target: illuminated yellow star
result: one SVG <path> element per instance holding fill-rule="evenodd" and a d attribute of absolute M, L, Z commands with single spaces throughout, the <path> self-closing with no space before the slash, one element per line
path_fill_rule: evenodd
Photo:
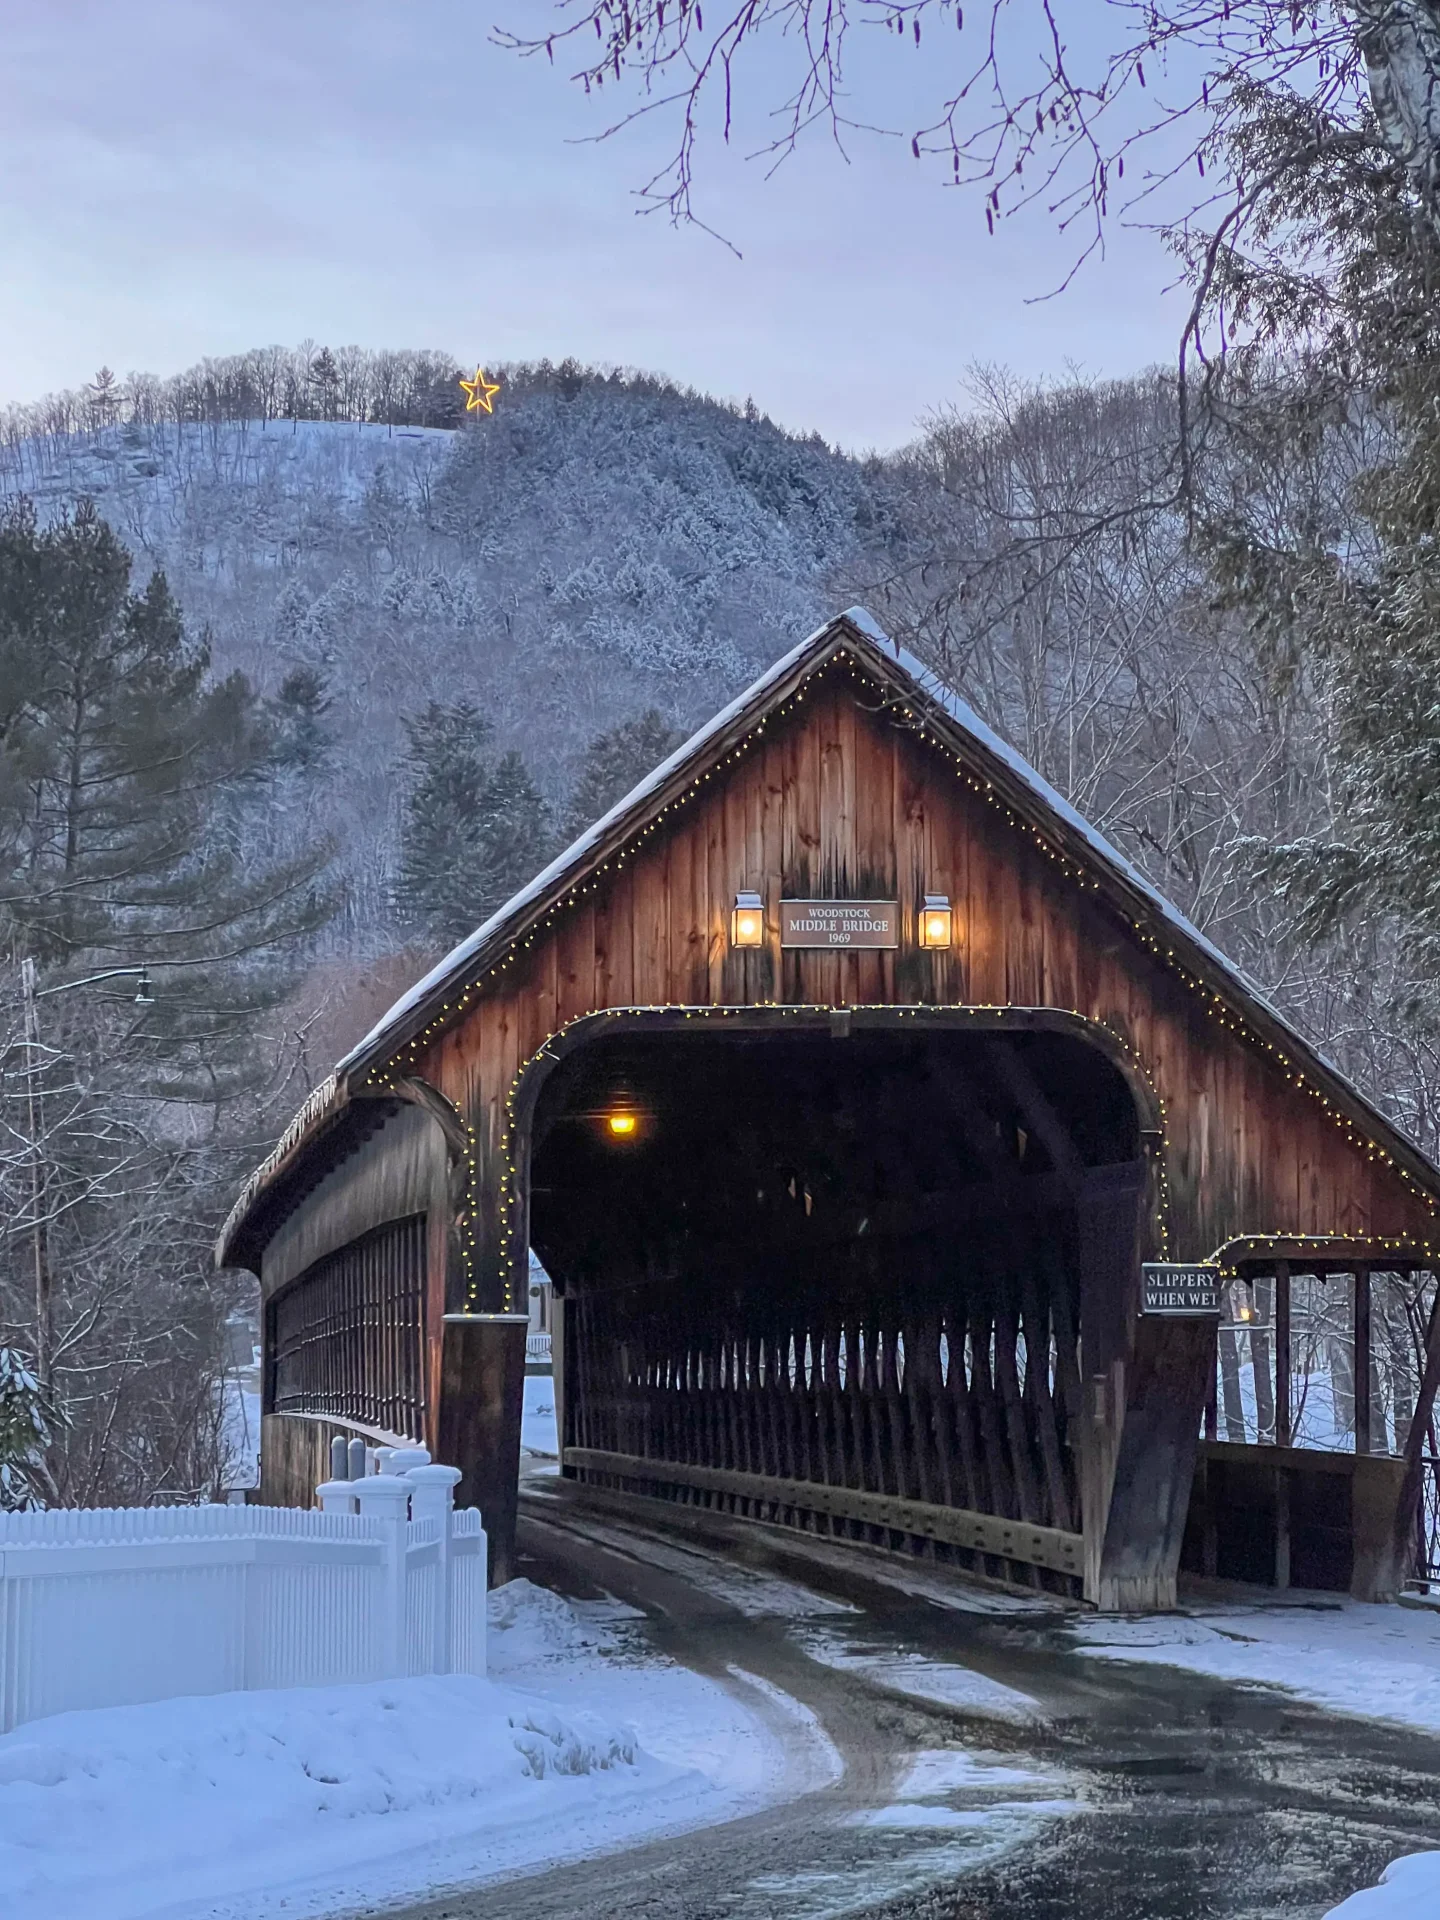
<path fill-rule="evenodd" d="M 499 384 L 488 382 L 483 369 L 477 366 L 474 378 L 470 380 L 461 377 L 459 384 L 467 395 L 466 412 L 482 411 L 488 414 L 493 413 L 493 398 L 500 390 Z"/>

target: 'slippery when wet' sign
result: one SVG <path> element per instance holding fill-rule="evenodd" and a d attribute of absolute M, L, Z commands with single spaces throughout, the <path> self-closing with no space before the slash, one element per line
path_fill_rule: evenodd
<path fill-rule="evenodd" d="M 1146 1314 L 1184 1316 L 1216 1316 L 1220 1310 L 1220 1277 L 1218 1267 L 1208 1264 L 1145 1263 L 1142 1268 L 1142 1311 Z"/>

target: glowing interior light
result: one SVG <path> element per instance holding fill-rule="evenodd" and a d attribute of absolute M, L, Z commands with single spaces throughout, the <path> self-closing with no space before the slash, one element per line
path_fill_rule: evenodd
<path fill-rule="evenodd" d="M 758 892 L 742 891 L 736 895 L 731 924 L 732 946 L 756 948 L 762 945 L 764 933 L 764 913 L 763 902 Z"/>
<path fill-rule="evenodd" d="M 953 914 L 948 896 L 928 893 L 924 897 L 919 923 L 920 945 L 925 948 L 940 949 L 951 947 L 952 942 Z"/>
<path fill-rule="evenodd" d="M 612 1135 L 623 1137 L 633 1135 L 637 1127 L 637 1119 L 633 1113 L 623 1112 L 614 1112 L 609 1115 L 607 1121 L 608 1129 Z"/>

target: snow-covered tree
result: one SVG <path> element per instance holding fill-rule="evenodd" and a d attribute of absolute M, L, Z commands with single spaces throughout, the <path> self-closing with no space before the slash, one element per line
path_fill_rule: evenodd
<path fill-rule="evenodd" d="M 12 1346 L 0 1345 L 0 1509 L 11 1511 L 48 1504 L 54 1491 L 46 1465 L 46 1454 L 54 1434 L 54 1416 L 49 1397 L 25 1356 Z"/>
<path fill-rule="evenodd" d="M 616 727 L 596 736 L 584 752 L 566 810 L 565 833 L 572 838 L 580 834 L 660 764 L 680 743 L 683 736 L 653 705 Z"/>
<path fill-rule="evenodd" d="M 404 920 L 439 942 L 452 942 L 470 931 L 544 864 L 551 837 L 548 809 L 518 752 L 512 750 L 492 760 L 488 750 L 494 731 L 472 704 L 432 702 L 421 714 L 405 719 L 407 746 L 403 767 L 406 791 L 396 895 Z"/>
<path fill-rule="evenodd" d="M 324 837 L 278 861 L 265 851 L 279 782 L 290 776 L 269 713 L 241 675 L 214 675 L 205 645 L 191 639 L 162 573 L 134 588 L 130 555 L 113 530 L 87 502 L 44 523 L 23 501 L 0 518 L 0 1170 L 0 1208 L 10 1227 L 0 1252 L 0 1343 L 34 1353 L 34 1373 L 56 1410 L 44 1464 L 61 1503 L 182 1497 L 213 1485 L 214 1440 L 206 1438 L 232 1285 L 211 1274 L 208 1248 L 292 1045 L 271 1023 L 304 966 L 309 938 L 327 917 Z"/>

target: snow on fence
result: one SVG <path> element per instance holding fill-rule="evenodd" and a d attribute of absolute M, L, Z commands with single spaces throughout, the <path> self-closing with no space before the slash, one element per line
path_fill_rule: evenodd
<path fill-rule="evenodd" d="M 0 1731 L 55 1712 L 198 1694 L 371 1680 L 437 1672 L 485 1673 L 486 1541 L 478 1511 L 452 1509 L 457 1469 L 429 1464 L 321 1486 L 322 1511 L 233 1505 L 174 1508 L 70 1510 L 0 1515 Z"/>

